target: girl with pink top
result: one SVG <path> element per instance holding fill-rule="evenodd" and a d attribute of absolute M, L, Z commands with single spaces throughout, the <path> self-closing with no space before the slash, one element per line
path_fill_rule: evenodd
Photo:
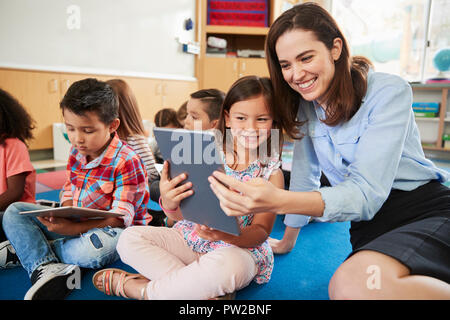
<path fill-rule="evenodd" d="M 0 89 L 0 264 L 0 268 L 11 267 L 18 265 L 17 259 L 9 260 L 8 251 L 14 251 L 4 235 L 2 227 L 2 221 L 3 213 L 10 204 L 18 201 L 35 203 L 35 195 L 36 173 L 31 163 L 26 143 L 33 138 L 32 131 L 34 128 L 34 121 L 23 106 L 12 96 L 4 90 Z"/>
<path fill-rule="evenodd" d="M 118 295 L 138 299 L 211 299 L 233 293 L 249 284 L 252 280 L 259 284 L 268 282 L 271 276 L 274 260 L 272 250 L 267 240 L 275 221 L 275 215 L 268 213 L 239 217 L 241 236 L 232 235 L 184 220 L 179 205 L 181 201 L 193 194 L 192 183 L 179 184 L 188 177 L 184 174 L 169 179 L 169 164 L 166 160 L 162 171 L 160 184 L 161 194 L 160 203 L 167 216 L 178 221 L 172 228 L 158 227 L 132 227 L 125 229 L 118 241 L 117 250 L 122 260 L 140 273 L 132 274 L 116 269 L 104 269 L 94 274 L 93 281 L 96 288 L 110 295 Z M 280 128 L 280 123 L 274 110 L 272 85 L 269 79 L 250 76 L 237 80 L 225 97 L 217 127 L 224 139 L 223 154 L 225 173 L 241 181 L 256 179 L 268 180 L 280 189 L 284 187 L 283 175 L 280 169 L 280 147 L 282 143 L 282 134 L 275 130 Z"/>

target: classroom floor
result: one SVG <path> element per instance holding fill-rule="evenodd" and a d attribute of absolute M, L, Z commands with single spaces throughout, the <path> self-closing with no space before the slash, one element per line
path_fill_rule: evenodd
<path fill-rule="evenodd" d="M 350 225 L 347 221 L 342 223 L 311 223 L 302 229 L 295 248 L 288 254 L 275 256 L 275 264 L 271 280 L 267 284 L 259 285 L 253 282 L 247 287 L 237 292 L 236 300 L 328 300 L 328 283 L 335 271 L 351 251 L 348 229 Z M 65 179 L 65 166 L 52 162 L 53 167 L 37 166 L 36 198 L 58 201 L 60 187 Z M 0 270 L 0 300 L 21 300 L 30 286 L 30 281 L 24 269 L 19 267 L 14 269 Z M 71 300 L 98 300 L 121 299 L 104 295 L 93 287 L 91 280 L 95 270 L 85 270 L 82 277 L 81 288 L 73 291 L 66 299 Z M 273 238 L 281 238 L 284 231 L 283 216 L 278 216 L 271 234 Z M 450 172 L 450 161 L 443 160 L 434 162 L 441 168 Z M 109 266 L 125 269 L 130 272 L 135 272 L 132 268 L 118 261 Z M 158 204 L 151 202 L 148 207 L 155 210 L 159 208 Z"/>

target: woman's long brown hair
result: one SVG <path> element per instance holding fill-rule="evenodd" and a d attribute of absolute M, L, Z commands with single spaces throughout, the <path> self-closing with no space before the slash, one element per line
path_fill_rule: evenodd
<path fill-rule="evenodd" d="M 300 94 L 292 89 L 284 80 L 275 48 L 278 38 L 287 32 L 297 29 L 313 31 L 315 35 L 330 51 L 333 46 L 333 40 L 339 37 L 342 41 L 342 51 L 339 59 L 335 61 L 335 74 L 327 90 L 321 99 L 327 106 L 326 111 L 326 117 L 323 121 L 326 125 L 335 126 L 342 122 L 347 121 L 357 112 L 367 91 L 367 76 L 369 69 L 372 65 L 370 61 L 363 57 L 351 57 L 347 42 L 333 17 L 319 5 L 312 3 L 302 3 L 284 12 L 273 24 L 268 34 L 266 42 L 266 54 L 269 71 L 274 88 L 276 105 L 280 108 L 282 127 L 291 138 L 300 138 L 298 129 L 303 123 L 296 120 L 299 103 L 302 98 Z"/>
<path fill-rule="evenodd" d="M 117 95 L 119 103 L 119 113 L 120 125 L 117 131 L 118 134 L 121 139 L 125 139 L 131 135 L 145 135 L 143 126 L 142 119 L 135 96 L 132 91 L 128 84 L 124 81 L 120 79 L 113 79 L 111 80 L 105 81 L 113 88 Z"/>

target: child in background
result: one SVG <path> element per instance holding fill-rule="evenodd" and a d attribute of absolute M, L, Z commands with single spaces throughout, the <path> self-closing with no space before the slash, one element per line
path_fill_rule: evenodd
<path fill-rule="evenodd" d="M 72 84 L 60 104 L 69 139 L 72 145 L 67 166 L 67 180 L 64 186 L 61 201 L 62 206 L 76 206 L 109 211 L 124 214 L 119 218 L 94 219 L 77 221 L 57 217 L 35 218 L 19 214 L 20 212 L 46 208 L 35 204 L 20 202 L 10 205 L 5 212 L 3 220 L 3 227 L 7 237 L 13 246 L 22 265 L 30 276 L 32 285 L 25 296 L 25 300 L 48 299 L 63 299 L 72 289 L 66 283 L 71 275 L 80 275 L 80 268 L 99 268 L 117 260 L 116 243 L 123 228 L 134 224 L 147 225 L 151 218 L 146 211 L 149 195 L 146 171 L 138 155 L 128 146 L 121 141 L 116 132 L 120 122 L 118 118 L 118 99 L 111 86 L 95 79 L 85 79 Z"/>
<path fill-rule="evenodd" d="M 32 131 L 34 128 L 34 121 L 23 106 L 13 97 L 6 91 L 0 89 L 0 268 L 14 267 L 20 265 L 13 248 L 7 240 L 2 227 L 2 223 L 3 213 L 10 204 L 19 201 L 34 203 L 35 199 L 36 173 L 34 168 L 31 163 L 26 143 L 33 138 Z"/>
<path fill-rule="evenodd" d="M 222 105 L 225 95 L 222 91 L 215 89 L 202 89 L 191 94 L 186 106 L 186 110 L 187 114 L 185 120 L 184 129 L 191 130 L 209 130 L 215 128 L 218 122 Z"/>
<path fill-rule="evenodd" d="M 184 122 L 186 118 L 187 114 L 187 105 L 188 101 L 187 101 L 183 103 L 177 111 L 177 118 L 179 123 L 184 127 Z"/>
<path fill-rule="evenodd" d="M 179 122 L 177 116 L 177 112 L 172 108 L 165 108 L 160 110 L 155 114 L 154 121 L 156 127 L 169 128 L 182 128 L 182 126 Z M 154 156 L 157 163 L 163 163 L 163 159 L 155 138 L 153 136 L 148 142 L 152 151 Z"/>
<path fill-rule="evenodd" d="M 131 89 L 126 82 L 120 79 L 114 79 L 106 81 L 114 90 L 118 98 L 119 104 L 119 116 L 120 124 L 117 130 L 118 137 L 126 142 L 138 155 L 143 160 L 149 179 L 149 185 L 154 180 L 159 179 L 159 173 L 155 167 L 155 160 L 152 153 L 145 136 L 142 118 L 140 114 L 136 98 Z"/>
<path fill-rule="evenodd" d="M 179 208 L 180 201 L 192 195 L 191 183 L 179 185 L 185 178 L 185 174 L 169 179 L 169 166 L 166 160 L 161 176 L 161 202 L 168 216 L 178 221 L 173 228 L 131 227 L 124 231 L 119 240 L 117 249 L 122 260 L 137 270 L 140 274 L 131 275 L 117 269 L 106 269 L 98 272 L 92 277 L 96 288 L 110 295 L 118 294 L 135 299 L 209 299 L 232 293 L 246 286 L 253 280 L 259 283 L 269 282 L 273 268 L 273 254 L 267 239 L 272 229 L 276 216 L 268 212 L 252 216 L 239 217 L 242 234 L 235 236 L 192 223 L 183 219 L 183 214 Z M 280 188 L 284 187 L 283 175 L 280 169 L 281 133 L 278 148 L 271 144 L 271 129 L 279 129 L 281 124 L 277 121 L 272 96 L 272 87 L 269 78 L 251 77 L 240 78 L 231 88 L 225 99 L 218 124 L 218 128 L 224 137 L 224 156 L 226 173 L 240 180 L 246 180 L 256 178 L 267 179 Z M 225 128 L 231 128 L 231 134 L 227 133 Z M 270 150 L 266 155 L 262 150 Z M 267 143 L 267 148 L 260 147 Z M 111 285 L 106 287 L 108 280 Z"/>

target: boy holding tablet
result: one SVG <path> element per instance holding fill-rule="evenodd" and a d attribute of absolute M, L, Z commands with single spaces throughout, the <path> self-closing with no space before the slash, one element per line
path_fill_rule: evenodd
<path fill-rule="evenodd" d="M 140 159 L 133 150 L 121 142 L 116 132 L 120 122 L 118 118 L 118 100 L 113 90 L 107 83 L 92 79 L 86 79 L 74 83 L 69 89 L 60 104 L 72 147 L 67 166 L 67 180 L 64 187 L 61 199 L 62 206 L 74 206 L 105 210 L 122 214 L 121 218 L 113 217 L 76 222 L 68 219 L 51 217 L 47 218 L 23 216 L 19 212 L 41 209 L 41 206 L 19 202 L 9 206 L 4 215 L 3 228 L 21 263 L 31 278 L 32 286 L 25 296 L 25 300 L 44 299 L 63 299 L 71 290 L 67 283 L 72 274 L 79 274 L 79 267 L 90 268 L 99 268 L 117 260 L 116 243 L 123 228 L 132 225 L 147 225 L 151 219 L 146 208 L 149 198 L 146 171 Z"/>

